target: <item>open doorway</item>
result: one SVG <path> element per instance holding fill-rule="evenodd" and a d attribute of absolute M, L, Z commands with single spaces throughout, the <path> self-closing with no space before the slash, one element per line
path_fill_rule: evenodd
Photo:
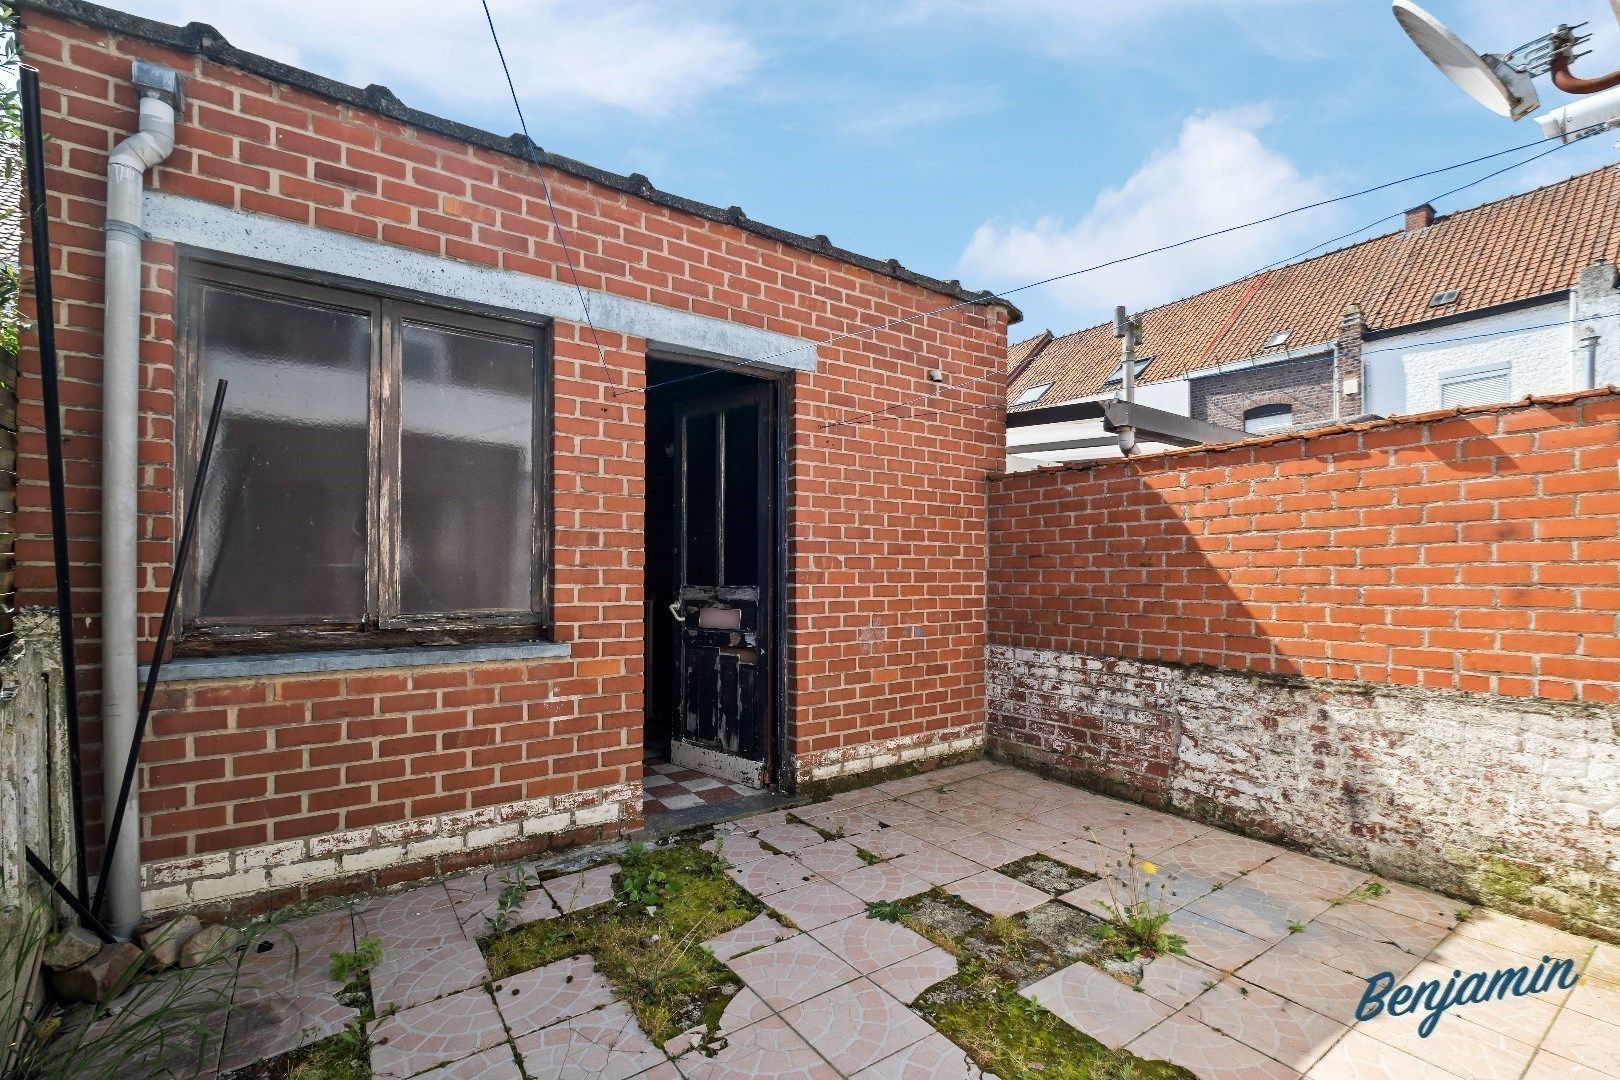
<path fill-rule="evenodd" d="M 644 736 L 648 811 L 689 809 L 754 794 L 771 785 L 777 753 L 779 667 L 782 474 L 778 441 L 779 385 L 775 380 L 717 366 L 650 356 L 648 363 L 646 485 L 646 629 L 647 675 Z"/>

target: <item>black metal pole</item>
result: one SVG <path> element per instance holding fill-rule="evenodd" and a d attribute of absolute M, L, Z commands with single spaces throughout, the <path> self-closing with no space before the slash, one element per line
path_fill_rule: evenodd
<path fill-rule="evenodd" d="M 188 495 L 187 504 L 161 620 L 123 773 L 118 798 L 107 834 L 94 897 L 89 909 L 98 916 L 101 911 L 110 869 L 130 794 L 138 768 L 138 760 L 171 630 L 174 613 L 184 577 L 186 565 L 222 411 L 228 382 L 218 380 L 195 477 Z"/>
<path fill-rule="evenodd" d="M 105 943 L 113 943 L 115 938 L 101 921 L 95 917 L 39 856 L 29 847 L 25 847 L 25 857 L 30 867 L 43 878 L 79 917 L 81 925 L 95 933 Z"/>
<path fill-rule="evenodd" d="M 37 70 L 24 66 L 20 73 L 24 147 L 36 308 L 36 323 L 42 392 L 63 685 L 67 719 L 75 851 L 75 878 L 79 909 L 88 895 L 85 847 L 84 804 L 80 742 L 80 724 L 65 499 L 65 487 L 48 227 L 48 210 Z"/>

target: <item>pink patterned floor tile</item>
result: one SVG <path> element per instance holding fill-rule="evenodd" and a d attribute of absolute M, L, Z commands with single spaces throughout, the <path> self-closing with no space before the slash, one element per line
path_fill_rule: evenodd
<path fill-rule="evenodd" d="M 946 890 L 972 906 L 993 916 L 1009 916 L 1031 910 L 1050 899 L 1047 894 L 993 870 L 985 870 L 977 874 L 951 883 Z"/>
<path fill-rule="evenodd" d="M 1381 971 L 1389 971 L 1401 979 L 1419 965 L 1420 957 L 1366 936 L 1318 920 L 1309 923 L 1302 932 L 1292 933 L 1274 946 L 1273 951 L 1278 958 L 1297 957 L 1327 965 L 1347 974 L 1364 976 Z"/>
<path fill-rule="evenodd" d="M 1184 956 L 1169 954 L 1159 956 L 1145 963 L 1139 985 L 1142 991 L 1169 1006 L 1179 1009 L 1220 982 L 1222 975 L 1214 969 Z"/>
<path fill-rule="evenodd" d="M 609 864 L 578 873 L 570 874 L 544 881 L 543 886 L 561 912 L 568 913 L 608 902 L 614 899 L 613 880 L 619 869 L 618 864 Z"/>
<path fill-rule="evenodd" d="M 857 869 L 866 865 L 858 853 L 854 845 L 843 840 L 833 840 L 800 850 L 793 855 L 801 864 L 820 875 L 831 879 L 846 871 Z"/>
<path fill-rule="evenodd" d="M 1119 1048 L 1145 1032 L 1174 1011 L 1171 1007 L 1122 983 L 1088 964 L 1079 963 L 1054 973 L 1021 990 L 1022 994 L 1084 1033 L 1112 1048 Z"/>
<path fill-rule="evenodd" d="M 1347 1026 L 1355 1023 L 1355 1008 L 1366 988 L 1365 979 L 1344 973 L 1322 964 L 1296 957 L 1280 956 L 1267 952 L 1242 967 L 1237 974 L 1242 979 Z"/>
<path fill-rule="evenodd" d="M 1227 882 L 1284 852 L 1284 850 L 1258 841 L 1228 833 L 1212 832 L 1192 838 L 1161 853 L 1158 860 L 1181 868 L 1192 874 L 1217 883 Z"/>
<path fill-rule="evenodd" d="M 914 876 L 894 862 L 863 865 L 835 876 L 832 880 L 841 888 L 867 903 L 898 900 L 928 891 L 931 886 L 928 882 Z"/>
<path fill-rule="evenodd" d="M 495 1001 L 512 1035 L 516 1037 L 582 1014 L 616 1000 L 611 985 L 604 976 L 596 972 L 591 957 L 582 955 L 562 960 L 506 978 L 492 987 Z"/>
<path fill-rule="evenodd" d="M 942 1034 L 936 1032 L 854 1075 L 854 1080 L 984 1080 L 985 1075 L 963 1049 Z"/>
<path fill-rule="evenodd" d="M 795 937 L 737 957 L 728 962 L 733 971 L 772 1008 L 781 1010 L 855 979 L 860 973 L 807 934 Z"/>
<path fill-rule="evenodd" d="M 1228 979 L 1202 995 L 1185 1010 L 1186 1015 L 1295 1070 L 1303 1071 L 1322 1057 L 1346 1032 L 1347 1027 L 1309 1009 L 1281 998 L 1259 987 L 1234 979 Z"/>
<path fill-rule="evenodd" d="M 1386 1012 L 1355 1025 L 1357 1030 L 1438 1068 L 1457 1072 L 1465 1067 L 1469 1080 L 1519 1080 L 1537 1050 L 1534 1044 L 1520 1042 L 1502 1033 L 1492 1022 L 1488 1005 L 1471 1015 L 1466 1007 L 1447 1011 L 1427 1037 L 1420 1035 L 1417 1029 L 1423 1013 L 1393 1017 Z M 1556 1048 L 1557 1024 L 1556 1020 L 1545 1041 L 1546 1048 L 1601 1068 L 1602 1061 L 1589 1053 L 1571 1054 Z M 1616 1046 L 1612 1053 L 1616 1067 L 1620 1067 L 1620 1028 L 1615 1028 Z"/>
<path fill-rule="evenodd" d="M 1362 901 L 1353 901 L 1330 907 L 1320 915 L 1320 921 L 1324 924 L 1361 935 L 1419 955 L 1425 955 L 1447 937 L 1449 931 L 1442 926 L 1414 919 Z"/>
<path fill-rule="evenodd" d="M 868 851 L 881 858 L 888 859 L 923 850 L 931 845 L 900 828 L 885 827 L 877 830 L 850 835 L 846 839 L 857 847 Z"/>
<path fill-rule="evenodd" d="M 687 1054 L 680 1059 L 680 1070 L 688 1080 L 835 1080 L 839 1075 L 779 1017 L 770 1016 L 730 1036 L 725 1047 L 711 1059 L 698 1054 Z"/>
<path fill-rule="evenodd" d="M 801 1037 L 839 1071 L 847 1076 L 926 1037 L 932 1030 L 929 1024 L 869 980 L 862 977 L 783 1011 L 782 1016 Z"/>
<path fill-rule="evenodd" d="M 1034 847 L 990 833 L 985 833 L 964 838 L 952 843 L 950 847 L 951 852 L 989 869 L 996 869 L 1035 853 Z"/>
<path fill-rule="evenodd" d="M 503 1042 L 486 1050 L 419 1075 L 418 1080 L 524 1080 L 510 1044 Z"/>
<path fill-rule="evenodd" d="M 816 879 L 817 875 L 812 870 L 788 855 L 777 854 L 743 864 L 725 871 L 727 875 L 757 898 L 764 899 L 778 893 Z"/>
<path fill-rule="evenodd" d="M 375 899 L 356 915 L 356 932 L 358 937 L 375 936 L 381 940 L 385 955 L 390 951 L 433 949 L 464 937 L 454 903 L 442 884 L 435 884 Z"/>
<path fill-rule="evenodd" d="M 954 854 L 941 847 L 930 845 L 918 851 L 901 856 L 894 860 L 894 865 L 931 885 L 943 885 L 974 875 L 984 869 L 978 864 Z"/>
<path fill-rule="evenodd" d="M 931 945 L 920 953 L 874 971 L 869 976 L 875 983 L 902 1002 L 909 1004 L 930 987 L 957 974 L 958 965 L 955 957 L 941 948 Z"/>
<path fill-rule="evenodd" d="M 653 1044 L 642 1030 L 631 1011 L 621 1003 L 615 1002 L 604 1007 L 517 1038 L 516 1046 L 529 1076 L 557 1080 L 627 1080 L 668 1062 L 664 1053 Z"/>
<path fill-rule="evenodd" d="M 810 882 L 772 895 L 768 905 L 800 929 L 808 931 L 865 910 L 865 902 L 829 881 L 818 878 Z"/>
<path fill-rule="evenodd" d="M 1332 896 L 1344 896 L 1351 893 L 1371 879 L 1369 873 L 1322 859 L 1293 852 L 1284 852 L 1261 867 L 1275 874 L 1292 878 Z"/>
<path fill-rule="evenodd" d="M 812 936 L 840 958 L 864 975 L 917 955 L 930 948 L 930 941 L 900 924 L 870 918 L 862 913 L 827 925 L 812 932 Z"/>
<path fill-rule="evenodd" d="M 1314 1065 L 1307 1075 L 1313 1080 L 1457 1080 L 1457 1074 L 1440 1069 L 1356 1030 L 1351 1030 Z"/>
<path fill-rule="evenodd" d="M 371 972 L 370 981 L 374 1002 L 379 1012 L 390 1007 L 405 1008 L 437 999 L 480 984 L 489 978 L 488 968 L 478 947 L 463 937 L 434 949 L 390 954 L 385 951 L 381 960 Z"/>
<path fill-rule="evenodd" d="M 761 843 L 782 853 L 792 853 L 824 843 L 824 838 L 813 829 L 805 825 L 792 823 L 785 823 L 761 828 L 755 835 Z"/>
<path fill-rule="evenodd" d="M 379 1020 L 373 1029 L 371 1057 L 373 1072 L 379 1080 L 409 1077 L 433 1067 L 457 1061 L 504 1041 L 507 1036 L 499 1014 L 488 993 L 482 987 L 463 991 L 443 999 L 394 1013 Z"/>
<path fill-rule="evenodd" d="M 1215 1031 L 1185 1014 L 1178 1014 L 1131 1041 L 1127 1049 L 1141 1058 L 1167 1060 L 1191 1071 L 1201 1080 L 1293 1080 L 1301 1074 L 1267 1057 L 1224 1034 Z"/>
<path fill-rule="evenodd" d="M 766 914 L 761 914 L 748 922 L 708 940 L 705 944 L 722 963 L 746 952 L 763 947 L 796 935 L 797 931 L 788 928 Z"/>
<path fill-rule="evenodd" d="M 725 863 L 733 867 L 740 867 L 752 862 L 772 856 L 770 852 L 753 837 L 742 833 L 721 833 L 715 839 L 703 844 L 706 849 L 715 853 Z"/>

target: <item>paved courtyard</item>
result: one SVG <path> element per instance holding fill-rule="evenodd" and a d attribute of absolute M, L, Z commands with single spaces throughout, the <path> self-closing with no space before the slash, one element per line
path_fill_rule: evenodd
<path fill-rule="evenodd" d="M 657 1047 L 588 957 L 574 957 L 492 983 L 478 944 L 501 889 L 500 873 L 465 875 L 289 923 L 304 959 L 294 971 L 285 949 L 250 955 L 216 1059 L 220 1075 L 337 1031 L 355 1014 L 336 1000 L 325 957 L 367 935 L 381 939 L 384 957 L 370 978 L 376 1010 L 370 1061 L 376 1077 L 704 1080 L 751 1077 L 949 1080 L 982 1076 L 965 1054 L 910 1007 L 926 988 L 957 973 L 956 958 L 904 926 L 868 917 L 867 904 L 915 896 L 937 886 L 987 914 L 1013 915 L 1055 903 L 1096 911 L 1109 894 L 1101 880 L 1054 896 L 997 870 L 1036 853 L 1094 874 L 1133 852 L 1169 890 L 1170 931 L 1186 938 L 1185 954 L 1146 962 L 1138 986 L 1085 962 L 1061 968 L 1021 988 L 1022 994 L 1109 1047 L 1177 1063 L 1203 1078 L 1596 1078 L 1620 1075 L 1620 950 L 1340 866 L 983 761 L 884 783 L 791 811 L 775 811 L 720 825 L 729 874 L 772 911 L 707 943 L 744 985 L 719 1020 L 720 1050 L 709 1057 L 689 1034 Z M 1388 970 L 1404 983 L 1570 958 L 1583 976 L 1572 988 L 1450 1009 L 1427 1039 L 1416 1035 L 1421 1014 L 1354 1022 L 1366 977 Z M 543 919 L 613 901 L 613 865 L 557 877 L 528 893 L 513 923 Z"/>

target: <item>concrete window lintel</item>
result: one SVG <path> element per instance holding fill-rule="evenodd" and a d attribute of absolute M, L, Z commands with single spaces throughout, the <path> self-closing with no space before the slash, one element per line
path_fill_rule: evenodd
<path fill-rule="evenodd" d="M 455 666 L 484 662 L 566 659 L 572 654 L 568 643 L 524 642 L 512 643 L 345 650 L 228 657 L 190 658 L 165 662 L 158 676 L 161 683 L 246 678 L 294 674 L 396 669 L 416 667 Z M 146 680 L 147 667 L 140 668 L 140 679 Z"/>

